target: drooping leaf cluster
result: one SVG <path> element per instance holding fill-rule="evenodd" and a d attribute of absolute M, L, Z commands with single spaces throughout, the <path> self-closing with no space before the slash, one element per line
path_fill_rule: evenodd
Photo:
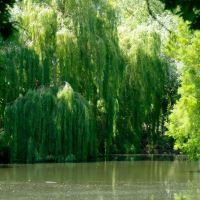
<path fill-rule="evenodd" d="M 125 11 L 128 5 L 118 8 L 115 1 L 92 0 L 66 1 L 56 0 L 24 0 L 13 10 L 13 14 L 20 24 L 20 28 L 15 40 L 3 42 L 0 51 L 0 60 L 3 71 L 0 75 L 0 128 L 5 127 L 4 133 L 7 145 L 11 147 L 12 162 L 32 162 L 50 160 L 56 161 L 79 160 L 86 160 L 98 152 L 99 154 L 122 153 L 131 153 L 152 152 L 155 148 L 164 151 L 166 146 L 172 144 L 163 136 L 164 130 L 164 123 L 170 107 L 173 102 L 176 91 L 175 68 L 161 53 L 161 39 L 165 33 L 155 21 L 150 32 L 149 23 L 152 19 L 148 12 L 147 7 L 141 8 L 140 0 L 135 7 L 139 7 L 134 13 L 139 17 L 134 21 Z M 70 99 L 70 93 L 64 89 L 58 93 L 58 89 L 64 82 L 68 82 L 75 91 L 83 96 L 73 92 L 73 100 Z"/>
<path fill-rule="evenodd" d="M 164 12 L 164 7 L 157 1 L 152 1 L 150 6 L 157 18 L 155 19 L 148 13 L 148 6 L 146 1 L 119 1 L 119 13 L 124 13 L 119 16 L 121 21 L 118 30 L 119 30 L 120 46 L 125 57 L 123 79 L 120 89 L 119 102 L 119 112 L 117 124 L 117 131 L 115 141 L 118 153 L 149 153 L 168 152 L 172 147 L 173 141 L 168 137 L 164 135 L 165 130 L 164 123 L 168 114 L 169 109 L 177 97 L 176 94 L 178 85 L 176 69 L 175 63 L 171 59 L 166 57 L 163 53 L 164 45 L 165 41 L 169 34 L 168 29 L 174 26 L 173 18 Z M 160 8 L 156 10 L 157 6 Z"/>
<path fill-rule="evenodd" d="M 84 0 L 76 2 L 76 1 L 30 1 L 23 1 L 13 12 L 23 28 L 19 32 L 18 41 L 11 42 L 5 42 L 1 49 L 1 57 L 4 74 L 1 75 L 2 79 L 1 94 L 1 119 L 6 105 L 6 104 L 15 100 L 18 96 L 26 94 L 29 89 L 36 89 L 42 86 L 48 87 L 62 85 L 65 81 L 69 82 L 72 87 L 86 98 L 91 106 L 95 121 L 94 123 L 99 134 L 97 136 L 99 144 L 109 140 L 108 144 L 111 144 L 115 111 L 115 107 L 119 81 L 122 69 L 122 60 L 118 43 L 117 28 L 115 12 L 109 4 L 102 1 Z M 103 108 L 105 111 L 104 124 L 101 119 L 102 111 L 98 106 L 99 102 L 103 102 Z M 106 148 L 103 144 L 102 152 Z M 97 126 L 99 118 L 101 122 Z"/>
<path fill-rule="evenodd" d="M 117 138 L 118 148 L 123 152 L 129 153 L 152 152 L 163 151 L 163 150 L 167 151 L 168 145 L 168 139 L 164 137 L 164 132 L 165 130 L 164 125 L 169 107 L 173 104 L 174 94 L 176 94 L 176 87 L 177 89 L 175 72 L 172 72 L 175 68 L 173 63 L 170 64 L 165 57 L 161 57 L 161 51 L 160 36 L 154 32 L 143 32 L 135 33 L 134 37 L 125 42 L 124 46 L 129 48 L 127 50 L 127 61 L 124 74 L 123 85 L 120 96 L 121 100 L 120 111 L 120 116 L 118 125 L 119 127 L 119 133 L 125 133 L 123 134 L 118 134 Z M 134 42 L 134 46 L 129 44 Z M 174 84 L 176 85 L 169 85 Z"/>
<path fill-rule="evenodd" d="M 74 92 L 70 86 L 67 83 L 63 88 L 57 91 L 57 88 L 53 88 L 47 89 L 43 87 L 35 91 L 31 90 L 23 97 L 18 98 L 15 102 L 7 106 L 5 112 L 5 129 L 7 136 L 11 138 L 9 142 L 11 147 L 11 162 L 21 162 L 26 163 L 44 161 L 55 161 L 59 162 L 80 160 L 86 160 L 90 157 L 95 157 L 96 152 L 96 141 L 92 118 L 91 111 L 88 104 L 80 94 Z"/>

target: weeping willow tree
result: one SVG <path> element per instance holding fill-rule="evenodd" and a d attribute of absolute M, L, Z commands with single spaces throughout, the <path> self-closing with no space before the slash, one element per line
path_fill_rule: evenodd
<path fill-rule="evenodd" d="M 12 44 L 8 44 L 5 46 L 2 45 L 1 49 L 0 47 L 0 56 L 2 71 L 1 69 L 0 80 L 0 128 L 4 127 L 3 126 L 3 121 L 4 111 L 6 104 L 13 101 L 20 95 L 22 95 L 26 93 L 29 88 L 33 89 L 37 87 L 36 82 L 36 80 L 38 80 L 40 76 L 39 65 L 39 60 L 37 55 L 32 50 L 27 48 L 28 47 L 14 45 Z"/>
<path fill-rule="evenodd" d="M 136 3 L 131 11 L 135 11 L 135 20 L 125 11 L 129 3 L 122 6 L 125 2 L 97 0 L 80 0 L 76 1 L 68 0 L 25 0 L 18 3 L 13 12 L 13 17 L 19 21 L 20 27 L 13 40 L 1 43 L 0 52 L 1 67 L 5 70 L 0 75 L 1 84 L 0 89 L 0 119 L 4 124 L 6 137 L 9 137 L 13 161 L 26 162 L 32 162 L 42 160 L 49 160 L 62 161 L 70 159 L 85 160 L 96 154 L 97 149 L 99 154 L 107 154 L 115 152 L 137 152 L 149 145 L 148 149 L 155 147 L 157 143 L 157 137 L 161 137 L 163 130 L 163 123 L 170 103 L 167 88 L 172 88 L 168 83 L 174 83 L 174 79 L 170 79 L 169 65 L 163 57 L 160 50 L 162 34 L 158 34 L 154 31 L 145 30 L 141 31 L 138 27 L 140 23 L 147 25 L 151 22 L 148 12 L 146 1 Z M 76 92 L 70 90 L 58 90 L 67 81 Z M 28 110 L 37 111 L 30 114 Z"/>
<path fill-rule="evenodd" d="M 50 0 L 46 1 L 28 0 L 24 0 L 14 9 L 13 14 L 20 24 L 20 29 L 15 41 L 8 42 L 4 42 L 1 48 L 2 65 L 5 69 L 4 82 L 6 86 L 2 100 L 2 117 L 5 107 L 5 105 L 24 95 L 31 89 L 36 89 L 42 87 L 48 88 L 52 86 L 59 87 L 65 81 L 69 82 L 75 90 L 83 95 L 87 100 L 92 109 L 94 119 L 94 133 L 97 133 L 95 137 L 101 147 L 100 153 L 108 152 L 111 147 L 116 118 L 118 91 L 120 79 L 123 70 L 122 59 L 118 43 L 117 24 L 117 18 L 111 5 L 106 1 L 87 0 L 75 1 L 56 1 Z M 88 138 L 92 140 L 93 136 Z"/>
<path fill-rule="evenodd" d="M 72 17 L 72 23 L 74 26 L 73 32 L 77 41 L 69 43 L 68 49 L 59 49 L 59 59 L 64 60 L 63 56 L 65 57 L 67 51 L 71 51 L 72 48 L 74 52 L 70 53 L 73 57 L 71 59 L 65 60 L 64 65 L 67 69 L 73 65 L 73 59 L 79 61 L 75 65 L 75 73 L 70 75 L 69 80 L 74 78 L 75 74 L 78 76 L 74 87 L 89 100 L 93 107 L 94 118 L 97 119 L 97 129 L 99 146 L 101 147 L 100 152 L 102 153 L 111 151 L 112 143 L 112 138 L 114 134 L 115 115 L 117 111 L 116 106 L 119 84 L 121 76 L 121 72 L 123 71 L 122 58 L 118 44 L 117 19 L 114 11 L 107 1 L 87 1 L 89 0 L 76 2 L 72 0 L 64 4 L 66 5 L 59 4 L 59 8 L 62 9 L 62 14 L 70 13 Z M 67 42 L 72 36 L 67 37 L 61 33 L 59 35 L 59 42 Z M 105 112 L 103 114 L 101 107 L 99 110 L 99 104 Z M 69 24 L 69 21 L 65 22 Z M 84 81 L 86 77 L 87 81 Z"/>
<path fill-rule="evenodd" d="M 165 128 L 164 123 L 169 112 L 168 111 L 170 107 L 174 104 L 176 97 L 176 93 L 178 84 L 175 64 L 171 61 L 169 57 L 167 58 L 163 52 L 165 40 L 169 34 L 168 30 L 173 24 L 171 26 L 172 17 L 163 12 L 165 8 L 157 1 L 152 1 L 150 6 L 146 1 L 121 1 L 119 8 L 122 10 L 121 23 L 118 28 L 120 37 L 120 46 L 124 54 L 125 62 L 125 69 L 123 75 L 123 81 L 120 88 L 119 115 L 118 114 L 117 132 L 115 142 L 117 148 L 117 152 L 132 153 L 167 151 L 168 149 L 172 148 L 172 141 L 164 135 Z M 152 11 L 155 11 L 156 19 L 149 14 L 148 7 L 151 6 Z M 159 4 L 159 9 L 155 10 L 154 6 Z"/>
<path fill-rule="evenodd" d="M 91 111 L 87 101 L 79 94 L 74 92 L 69 84 L 66 84 L 62 89 L 52 88 L 48 89 L 43 87 L 37 90 L 29 90 L 27 94 L 23 97 L 18 98 L 15 102 L 6 107 L 5 114 L 5 132 L 10 139 L 11 153 L 11 158 L 12 162 L 27 162 L 50 161 L 55 161 L 86 160 L 91 157 L 96 157 L 96 142 Z"/>
<path fill-rule="evenodd" d="M 125 71 L 123 84 L 121 88 L 120 115 L 119 120 L 123 123 L 118 123 L 119 129 L 119 133 L 124 132 L 125 136 L 120 133 L 117 137 L 117 144 L 123 152 L 129 152 L 136 153 L 141 152 L 141 150 L 149 152 L 158 147 L 158 141 L 163 133 L 163 118 L 168 105 L 165 101 L 167 96 L 166 86 L 169 79 L 169 65 L 164 58 L 160 57 L 160 36 L 154 32 L 142 32 L 136 36 L 139 38 L 134 37 L 136 45 L 129 50 L 128 59 Z M 126 140 L 125 141 L 121 143 L 122 140 Z"/>

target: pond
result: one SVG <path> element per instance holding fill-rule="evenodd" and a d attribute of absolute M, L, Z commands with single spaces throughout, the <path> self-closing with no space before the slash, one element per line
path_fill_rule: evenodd
<path fill-rule="evenodd" d="M 144 160 L 142 161 L 105 161 L 89 163 L 46 164 L 11 165 L 0 166 L 0 200 L 78 200 L 166 200 L 172 199 L 175 200 L 181 200 L 183 199 L 196 200 L 200 199 L 200 163 L 196 161 L 179 161 L 181 160 L 167 161 Z"/>

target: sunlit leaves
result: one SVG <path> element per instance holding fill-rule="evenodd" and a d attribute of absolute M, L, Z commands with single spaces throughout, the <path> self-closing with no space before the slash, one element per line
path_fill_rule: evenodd
<path fill-rule="evenodd" d="M 184 66 L 180 69 L 181 77 L 181 86 L 179 89 L 179 93 L 181 97 L 174 107 L 170 116 L 169 121 L 167 125 L 168 130 L 167 134 L 175 138 L 176 139 L 175 148 L 180 149 L 185 152 L 189 154 L 193 158 L 200 156 L 200 128 L 199 124 L 200 116 L 200 81 L 200 58 L 199 54 L 200 46 L 200 31 L 195 31 L 194 33 L 190 33 L 189 29 L 184 23 L 180 23 L 180 27 L 174 38 L 173 43 L 171 42 L 169 46 L 169 54 L 183 63 Z"/>
<path fill-rule="evenodd" d="M 162 41 L 166 32 L 149 13 L 146 1 L 129 1 L 79 0 L 75 1 L 69 0 L 24 0 L 13 10 L 13 16 L 20 22 L 20 28 L 15 40 L 2 45 L 1 58 L 5 70 L 4 81 L 7 85 L 5 94 L 3 98 L 4 106 L 1 112 L 3 118 L 4 107 L 9 104 L 5 112 L 11 112 L 5 120 L 15 121 L 13 130 L 8 131 L 16 140 L 13 144 L 13 155 L 19 156 L 26 149 L 31 158 L 25 154 L 21 157 L 23 161 L 39 160 L 48 154 L 48 159 L 59 155 L 73 157 L 71 153 L 76 155 L 77 159 L 87 158 L 86 146 L 90 146 L 89 151 L 93 156 L 96 149 L 92 144 L 98 141 L 99 153 L 104 154 L 118 151 L 125 152 L 139 152 L 141 147 L 148 153 L 157 145 L 158 138 L 163 134 L 163 122 L 167 114 L 168 107 L 174 98 L 172 94 L 176 93 L 175 69 L 171 61 L 166 60 L 165 56 L 161 53 Z M 32 137 L 24 137 L 24 141 L 15 138 L 22 137 L 31 127 L 30 122 L 33 121 L 32 130 L 28 133 L 32 134 L 37 131 L 40 135 L 41 149 L 35 147 L 36 140 Z M 159 2 L 155 0 L 150 5 L 156 15 L 161 15 L 162 7 Z M 60 88 L 67 81 L 71 86 L 66 85 L 63 90 L 56 94 L 49 88 Z M 28 119 L 28 111 L 34 108 L 39 112 L 32 113 Z M 25 142 L 21 145 L 25 149 L 17 150 L 17 145 L 21 142 Z M 89 129 L 89 123 L 92 115 L 92 135 Z M 41 121 L 37 115 L 47 115 Z M 57 136 L 56 144 L 50 145 Z M 76 95 L 71 88 L 82 95 Z M 154 7 L 161 8 L 157 13 Z M 77 147 L 77 151 L 73 152 L 73 147 Z M 21 124 L 25 120 L 25 127 Z M 171 20 L 166 19 L 167 23 Z"/>

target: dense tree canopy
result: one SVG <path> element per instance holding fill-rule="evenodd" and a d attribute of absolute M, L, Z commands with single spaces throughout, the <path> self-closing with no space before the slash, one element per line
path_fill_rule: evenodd
<path fill-rule="evenodd" d="M 85 160 L 89 157 L 95 156 L 96 152 L 96 143 L 95 134 L 91 112 L 88 104 L 80 94 L 74 92 L 69 84 L 67 82 L 64 87 L 60 89 L 54 88 L 47 89 L 45 88 L 41 88 L 36 91 L 29 90 L 25 96 L 18 99 L 12 104 L 6 108 L 5 115 L 5 130 L 8 135 L 6 136 L 11 138 L 10 142 L 11 144 L 11 162 L 27 162 L 50 161 L 72 161 L 79 160 L 77 161 Z"/>
<path fill-rule="evenodd" d="M 16 0 L 1 0 L 0 3 L 0 35 L 4 38 L 6 38 L 12 33 L 13 29 L 13 25 L 10 19 L 10 8 L 14 5 L 15 1 Z"/>
<path fill-rule="evenodd" d="M 164 153 L 173 151 L 173 137 L 177 148 L 181 151 L 198 155 L 198 125 L 193 122 L 198 121 L 198 60 L 199 32 L 192 35 L 185 25 L 180 27 L 180 31 L 175 30 L 179 23 L 169 12 L 165 12 L 163 4 L 159 1 L 153 0 L 149 3 L 145 1 L 120 0 L 115 1 L 93 0 L 66 1 L 58 0 L 25 0 L 18 3 L 12 11 L 12 18 L 20 23 L 19 30 L 11 41 L 1 41 L 0 52 L 0 58 L 2 73 L 0 73 L 0 151 L 10 153 L 10 162 L 67 161 L 77 161 L 88 160 L 97 156 L 118 153 Z M 177 96 L 177 89 L 179 85 L 179 73 L 177 67 L 181 61 L 185 67 L 181 68 L 181 86 Z M 172 107 L 173 107 L 167 126 L 165 124 Z M 187 109 L 183 110 L 183 105 L 187 105 Z M 153 16 L 149 12 L 149 8 L 153 12 Z M 168 127 L 167 136 L 165 133 Z"/>
<path fill-rule="evenodd" d="M 200 106 L 199 96 L 200 92 L 200 80 L 199 76 L 200 70 L 200 59 L 199 55 L 200 41 L 200 32 L 198 31 L 191 33 L 186 24 L 182 22 L 180 22 L 178 31 L 172 36 L 171 41 L 168 46 L 168 53 L 176 59 L 181 62 L 181 66 L 179 70 L 181 74 L 181 85 L 179 89 L 180 98 L 175 105 L 169 117 L 169 121 L 167 125 L 168 129 L 167 134 L 174 137 L 176 140 L 175 144 L 175 148 L 180 149 L 185 152 L 189 154 L 193 158 L 197 158 L 200 154 L 200 126 L 199 128 L 200 112 L 199 114 Z"/>
<path fill-rule="evenodd" d="M 113 131 L 113 118 L 115 113 L 119 79 L 121 75 L 122 66 L 121 65 L 122 61 L 118 44 L 116 25 L 116 17 L 114 11 L 110 5 L 106 3 L 87 0 L 83 0 L 79 2 L 68 1 L 64 2 L 60 1 L 55 2 L 51 1 L 41 2 L 25 1 L 21 3 L 22 9 L 16 16 L 21 25 L 27 28 L 19 30 L 19 34 L 18 41 L 9 42 L 5 42 L 1 49 L 1 57 L 5 73 L 1 75 L 2 79 L 1 96 L 1 116 L 3 122 L 3 115 L 6 104 L 15 100 L 18 96 L 26 94 L 29 89 L 36 89 L 41 87 L 60 86 L 65 81 L 69 82 L 72 87 L 86 98 L 92 110 L 94 117 L 94 131 L 98 128 L 98 141 L 102 146 L 103 151 L 110 148 Z M 98 115 L 102 115 L 99 109 L 100 104 L 105 111 L 104 123 L 97 126 Z"/>
<path fill-rule="evenodd" d="M 197 0 L 160 0 L 165 3 L 165 8 L 170 10 L 182 17 L 185 21 L 189 21 L 191 29 L 200 29 L 200 2 Z"/>

